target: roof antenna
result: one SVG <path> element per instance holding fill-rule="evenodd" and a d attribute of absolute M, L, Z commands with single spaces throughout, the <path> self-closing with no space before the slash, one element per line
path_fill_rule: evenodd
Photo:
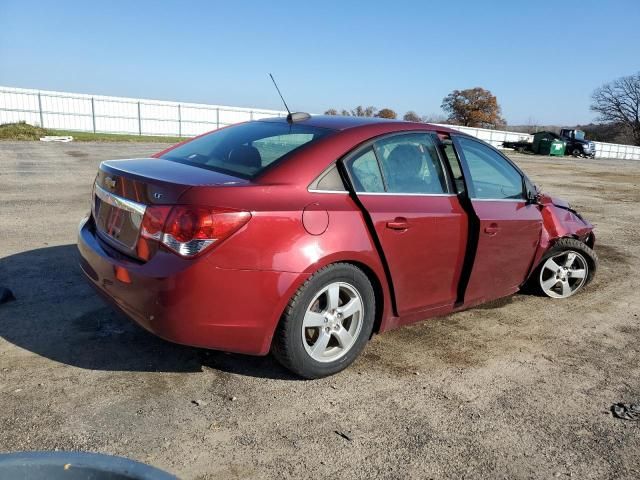
<path fill-rule="evenodd" d="M 286 103 L 272 74 L 270 72 L 269 75 L 285 107 L 290 117 L 291 113 Z"/>
<path fill-rule="evenodd" d="M 283 103 L 288 113 L 286 118 L 288 123 L 292 123 L 298 121 L 309 119 L 310 115 L 307 113 L 300 112 L 296 112 L 292 113 L 287 105 L 273 76 L 270 72 L 269 75 Z"/>

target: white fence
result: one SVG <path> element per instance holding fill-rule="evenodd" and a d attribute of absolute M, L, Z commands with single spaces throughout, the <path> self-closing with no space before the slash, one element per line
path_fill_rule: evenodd
<path fill-rule="evenodd" d="M 121 133 L 141 135 L 165 135 L 190 137 L 231 124 L 254 119 L 285 115 L 282 111 L 189 103 L 185 103 L 118 97 L 78 94 L 17 88 L 0 87 L 0 124 L 22 121 L 45 128 L 106 133 Z"/>
<path fill-rule="evenodd" d="M 275 116 L 283 116 L 286 112 L 273 110 L 245 108 L 216 105 L 174 102 L 117 97 L 77 94 L 6 87 L 0 87 L 0 124 L 21 121 L 51 129 L 146 135 L 192 136 L 238 122 Z M 460 126 L 443 125 L 484 140 L 501 149 L 503 141 L 532 141 L 533 135 L 522 133 Z M 596 146 L 596 157 L 640 160 L 640 147 L 633 146 L 594 142 Z"/>
<path fill-rule="evenodd" d="M 600 142 L 594 142 L 596 149 L 596 158 L 609 158 L 633 160 L 640 160 L 640 147 L 627 145 L 615 144 Z"/>
<path fill-rule="evenodd" d="M 502 148 L 503 142 L 508 141 L 514 142 L 523 141 L 533 142 L 533 135 L 523 133 L 504 131 L 470 127 L 452 125 L 438 124 L 443 127 L 454 129 L 473 136 L 493 145 L 495 148 Z"/>

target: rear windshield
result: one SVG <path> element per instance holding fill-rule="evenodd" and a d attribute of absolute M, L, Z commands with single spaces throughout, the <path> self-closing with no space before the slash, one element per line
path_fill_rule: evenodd
<path fill-rule="evenodd" d="M 209 169 L 246 178 L 256 177 L 265 168 L 297 149 L 329 134 L 332 130 L 295 124 L 257 121 L 238 125 L 219 130 L 198 138 L 174 149 L 161 156 L 161 158 L 177 162 Z"/>

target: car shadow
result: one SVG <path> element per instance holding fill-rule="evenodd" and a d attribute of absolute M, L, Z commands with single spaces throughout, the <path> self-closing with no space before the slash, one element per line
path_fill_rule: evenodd
<path fill-rule="evenodd" d="M 0 305 L 0 337 L 21 348 L 63 364 L 91 370 L 156 372 L 200 372 L 205 367 L 236 374 L 265 378 L 297 380 L 271 357 L 255 357 L 182 346 L 165 341 L 149 333 L 106 304 L 85 280 L 78 264 L 78 253 L 75 245 L 63 245 L 31 250 L 0 259 L 0 287 L 10 288 L 16 299 Z"/>

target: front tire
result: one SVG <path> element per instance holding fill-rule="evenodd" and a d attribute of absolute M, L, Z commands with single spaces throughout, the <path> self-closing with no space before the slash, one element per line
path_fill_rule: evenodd
<path fill-rule="evenodd" d="M 348 367 L 360 354 L 370 337 L 374 325 L 376 304 L 374 291 L 370 281 L 363 271 L 353 265 L 345 263 L 336 263 L 323 268 L 310 277 L 298 290 L 291 299 L 276 330 L 272 346 L 272 352 L 278 361 L 285 367 L 303 378 L 314 379 L 334 374 Z"/>
<path fill-rule="evenodd" d="M 568 298 L 576 293 L 592 281 L 598 264 L 598 259 L 596 253 L 584 243 L 576 239 L 570 238 L 560 238 L 543 257 L 539 265 L 530 278 L 530 282 L 536 292 L 544 296 L 557 299 Z"/>

